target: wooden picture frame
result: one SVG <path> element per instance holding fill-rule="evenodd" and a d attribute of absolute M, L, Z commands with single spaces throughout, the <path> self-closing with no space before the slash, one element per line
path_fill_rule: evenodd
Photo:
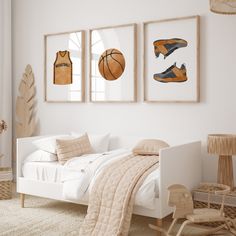
<path fill-rule="evenodd" d="M 125 24 L 127 25 L 122 25 L 105 27 L 92 29 L 89 32 L 89 59 L 90 63 L 89 76 L 89 98 L 90 102 L 100 103 L 107 102 L 117 103 L 124 102 L 137 102 L 137 77 L 136 73 L 137 53 L 137 41 L 136 36 L 137 32 L 137 28 L 136 24 Z M 103 77 L 102 76 L 99 70 L 99 66 L 101 55 L 108 49 L 112 49 L 111 51 L 110 58 L 116 50 L 124 56 L 125 64 L 125 68 L 120 76 L 111 81 L 108 80 Z M 104 56 L 104 62 L 109 62 L 106 65 L 110 66 L 108 57 L 106 57 L 106 61 Z M 117 65 L 120 66 L 121 62 L 116 58 Z M 106 78 L 106 73 L 104 75 Z"/>
<path fill-rule="evenodd" d="M 143 47 L 144 51 L 143 64 L 144 98 L 144 102 L 177 102 L 181 103 L 192 102 L 192 103 L 200 101 L 200 90 L 199 67 L 199 56 L 200 34 L 200 16 L 189 16 L 187 17 L 175 18 L 156 21 L 152 21 L 143 23 Z"/>
<path fill-rule="evenodd" d="M 82 29 L 77 31 L 73 31 L 60 33 L 56 33 L 44 35 L 44 60 L 45 94 L 45 102 L 84 102 L 85 98 L 85 75 L 84 71 L 85 51 L 85 33 Z"/>

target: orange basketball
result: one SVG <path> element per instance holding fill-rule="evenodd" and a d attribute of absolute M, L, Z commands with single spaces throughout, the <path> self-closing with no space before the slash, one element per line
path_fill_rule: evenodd
<path fill-rule="evenodd" d="M 125 68 L 125 59 L 123 55 L 119 50 L 112 48 L 113 49 L 108 49 L 105 51 L 103 53 L 100 57 L 98 65 L 99 71 L 103 78 L 110 81 L 118 79 L 123 73 Z"/>

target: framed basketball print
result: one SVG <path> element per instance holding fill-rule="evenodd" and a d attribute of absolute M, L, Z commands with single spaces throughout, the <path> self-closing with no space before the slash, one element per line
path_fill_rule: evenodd
<path fill-rule="evenodd" d="M 199 16 L 192 16 L 180 18 L 163 20 L 144 23 L 143 27 L 144 37 L 144 70 L 143 68 L 144 76 L 144 101 L 149 102 L 199 102 Z"/>
<path fill-rule="evenodd" d="M 112 27 L 107 27 L 90 30 L 90 102 L 136 102 L 136 24 L 130 24 L 128 25 L 124 25 Z"/>
<path fill-rule="evenodd" d="M 51 34 L 45 35 L 45 102 L 84 102 L 84 31 L 74 31 L 72 32 L 63 33 L 55 34 Z"/>

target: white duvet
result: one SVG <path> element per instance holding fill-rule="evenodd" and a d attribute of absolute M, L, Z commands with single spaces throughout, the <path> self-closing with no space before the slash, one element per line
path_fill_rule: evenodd
<path fill-rule="evenodd" d="M 63 183 L 63 196 L 66 200 L 79 201 L 84 200 L 88 200 L 89 194 L 95 182 L 97 177 L 104 169 L 107 165 L 114 161 L 128 155 L 132 153 L 124 149 L 120 149 L 112 151 L 101 154 L 92 154 L 76 157 L 66 162 L 63 168 L 61 179 Z M 159 169 L 156 169 L 147 177 L 137 193 L 135 199 L 135 205 L 142 206 L 146 208 L 153 209 L 155 208 L 155 199 L 158 195 L 158 187 Z"/>

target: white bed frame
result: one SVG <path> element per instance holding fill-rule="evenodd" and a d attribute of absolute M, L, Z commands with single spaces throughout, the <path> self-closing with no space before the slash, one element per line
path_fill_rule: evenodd
<path fill-rule="evenodd" d="M 172 213 L 173 209 L 167 205 L 167 201 L 168 193 L 167 189 L 170 185 L 179 183 L 185 185 L 187 188 L 192 189 L 196 187 L 202 181 L 201 146 L 200 141 L 169 147 L 160 151 L 160 164 L 159 193 L 159 197 L 155 199 L 156 207 L 154 211 L 143 207 L 135 206 L 133 213 L 139 215 L 153 217 L 158 219 L 158 225 L 160 225 L 163 218 Z M 36 149 L 32 142 L 32 141 L 43 137 L 39 137 L 22 138 L 17 140 L 17 192 L 21 194 L 21 203 L 24 208 L 24 198 L 25 194 L 58 200 L 65 201 L 62 196 L 62 183 L 50 183 L 41 181 L 25 179 L 22 175 L 22 165 L 25 158 Z M 141 138 L 135 137 L 111 137 L 110 145 L 109 149 L 111 150 L 123 147 L 124 148 L 129 148 L 135 145 Z M 88 202 L 76 202 L 74 203 L 79 204 L 87 205 Z"/>

